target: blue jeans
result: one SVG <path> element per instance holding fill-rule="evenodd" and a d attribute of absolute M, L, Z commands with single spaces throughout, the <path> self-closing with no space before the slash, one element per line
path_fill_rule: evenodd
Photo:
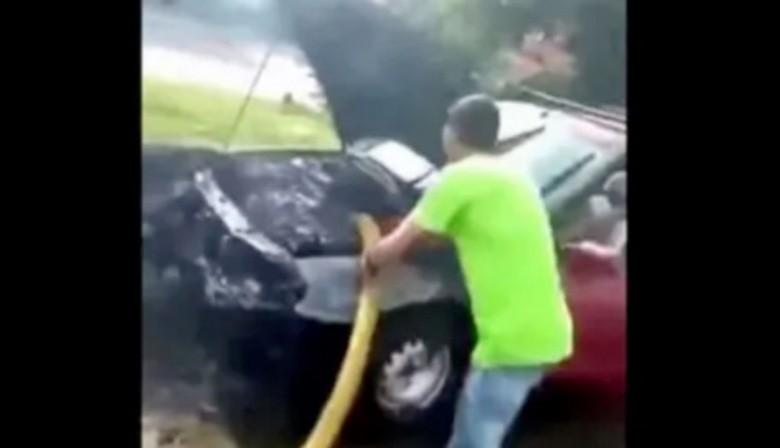
<path fill-rule="evenodd" d="M 545 369 L 540 366 L 532 366 L 489 368 L 472 367 L 464 385 L 457 407 L 452 435 L 447 448 L 500 448 L 505 437 L 514 419 L 524 404 L 530 392 L 541 380 Z"/>

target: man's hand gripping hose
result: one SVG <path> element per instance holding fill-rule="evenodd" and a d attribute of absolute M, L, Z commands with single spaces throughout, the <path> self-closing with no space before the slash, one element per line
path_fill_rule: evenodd
<path fill-rule="evenodd" d="M 366 264 L 361 263 L 362 270 L 360 291 L 357 299 L 358 307 L 345 357 L 330 396 L 322 410 L 318 420 L 302 448 L 331 448 L 335 442 L 359 390 L 367 362 L 372 340 L 379 314 L 378 301 L 378 291 L 374 277 L 366 268 Z M 374 220 L 364 214 L 357 218 L 357 224 L 364 252 L 380 240 L 380 232 Z"/>

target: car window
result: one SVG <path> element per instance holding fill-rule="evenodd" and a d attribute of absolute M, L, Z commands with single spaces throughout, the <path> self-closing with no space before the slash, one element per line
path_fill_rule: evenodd
<path fill-rule="evenodd" d="M 569 128 L 564 121 L 551 114 L 542 133 L 510 150 L 505 156 L 509 162 L 526 171 L 544 194 L 548 192 L 562 182 L 569 176 L 596 159 L 600 155 L 599 148 L 594 144 L 581 138 Z"/>
<path fill-rule="evenodd" d="M 229 144 L 232 149 L 247 147 L 278 147 L 339 149 L 339 143 L 320 85 L 305 57 L 281 26 L 275 2 L 267 0 L 145 0 L 142 7 L 142 127 L 144 141 L 187 142 L 203 143 L 223 147 Z"/>

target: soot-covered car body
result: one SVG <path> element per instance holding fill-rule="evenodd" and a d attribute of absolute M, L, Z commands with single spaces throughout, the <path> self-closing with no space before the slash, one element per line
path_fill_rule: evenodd
<path fill-rule="evenodd" d="M 411 208 L 429 180 L 436 177 L 437 169 L 403 145 L 390 141 L 367 141 L 346 152 L 245 152 L 233 157 L 204 148 L 175 148 L 150 144 L 143 150 L 144 180 L 143 230 L 145 362 L 149 369 L 148 401 L 161 403 L 150 407 L 197 406 L 216 397 L 221 412 L 242 415 L 266 400 L 293 406 L 286 421 L 300 434 L 313 421 L 331 384 L 343 353 L 357 295 L 360 245 L 352 220 L 357 213 L 368 213 L 388 227 Z M 413 309 L 412 317 L 391 325 L 397 329 L 418 327 L 427 321 L 446 345 L 452 332 L 437 325 L 450 325 L 450 314 L 457 312 L 462 340 L 457 354 L 465 366 L 471 330 L 463 304 L 456 310 L 448 305 L 466 297 L 453 252 L 448 249 L 423 252 L 410 262 L 381 274 L 384 311 Z M 160 395 L 170 382 L 181 383 L 186 375 L 216 390 L 194 389 L 188 405 L 166 402 Z M 400 175 L 380 162 L 399 163 L 408 168 L 410 159 L 425 169 L 419 177 L 402 168 Z M 411 335 L 428 340 L 426 334 L 382 332 L 407 342 Z M 222 390 L 228 384 L 239 384 L 235 390 Z M 455 381 L 448 373 L 441 380 Z M 453 369 L 450 360 L 442 368 Z M 443 308 L 435 302 L 448 302 Z M 283 393 L 271 399 L 268 394 Z"/>
<path fill-rule="evenodd" d="M 356 213 L 372 214 L 386 232 L 411 209 L 426 187 L 435 180 L 442 158 L 438 136 L 448 104 L 469 88 L 467 83 L 429 57 L 436 52 L 368 2 L 328 0 L 301 9 L 298 1 L 282 2 L 295 32 L 326 93 L 344 149 L 327 152 L 303 148 L 228 154 L 212 148 L 146 142 L 142 155 L 142 196 L 144 351 L 144 407 L 151 409 L 212 410 L 229 425 L 235 437 L 247 443 L 260 427 L 303 435 L 313 422 L 330 389 L 345 348 L 355 306 L 360 246 L 353 222 Z M 507 162 L 531 173 L 542 191 L 560 240 L 563 276 L 577 329 L 576 356 L 552 375 L 549 384 L 576 385 L 620 396 L 625 380 L 625 284 L 622 270 L 615 264 L 566 247 L 569 242 L 588 237 L 577 227 L 590 214 L 589 204 L 613 174 L 625 168 L 625 132 L 608 129 L 574 113 L 524 105 L 502 104 L 502 135 Z M 424 431 L 434 436 L 446 433 L 474 339 L 462 277 L 452 247 L 422 249 L 380 276 L 383 314 L 360 401 L 349 426 L 372 432 L 377 426 Z M 361 32 L 367 38 L 356 42 L 354 32 Z"/>

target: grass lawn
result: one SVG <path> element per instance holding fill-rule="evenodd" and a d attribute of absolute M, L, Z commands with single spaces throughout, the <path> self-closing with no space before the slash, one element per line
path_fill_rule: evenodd
<path fill-rule="evenodd" d="M 179 84 L 144 78 L 142 85 L 142 120 L 143 138 L 147 141 L 203 141 L 218 145 L 224 144 L 243 100 L 242 95 L 191 85 Z M 332 149 L 340 147 L 328 114 L 314 112 L 299 106 L 288 106 L 269 100 L 253 98 L 250 103 L 233 139 L 233 146 L 278 146 Z"/>

